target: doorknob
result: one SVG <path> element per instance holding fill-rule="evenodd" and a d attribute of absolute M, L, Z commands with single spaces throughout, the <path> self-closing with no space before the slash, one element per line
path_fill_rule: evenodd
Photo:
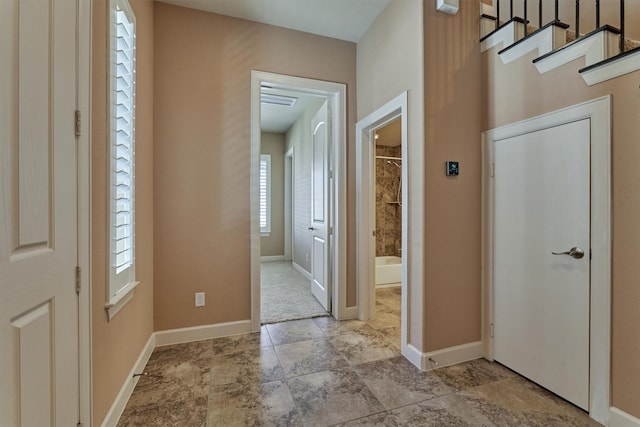
<path fill-rule="evenodd" d="M 568 255 L 576 259 L 580 259 L 584 257 L 584 252 L 581 248 L 577 247 L 572 247 L 569 251 L 561 252 L 552 252 L 553 255 Z"/>
<path fill-rule="evenodd" d="M 317 229 L 313 227 L 308 227 L 308 230 L 313 231 Z"/>

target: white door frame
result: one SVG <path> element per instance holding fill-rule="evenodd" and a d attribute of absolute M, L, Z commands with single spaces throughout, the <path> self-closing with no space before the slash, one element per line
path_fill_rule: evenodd
<path fill-rule="evenodd" d="M 78 195 L 78 265 L 81 269 L 81 289 L 78 300 L 79 332 L 79 390 L 80 394 L 79 421 L 84 425 L 91 425 L 93 417 L 92 410 L 92 385 L 91 378 L 92 364 L 91 341 L 92 322 L 91 311 L 91 216 L 91 110 L 90 106 L 91 94 L 91 73 L 92 9 L 93 2 L 89 0 L 78 0 L 79 7 L 77 20 L 78 24 L 77 50 L 78 54 L 78 79 L 77 108 L 81 112 L 80 131 L 77 147 L 78 177 L 77 187 Z"/>
<path fill-rule="evenodd" d="M 407 346 L 407 307 L 408 295 L 407 276 L 409 255 L 408 250 L 408 222 L 409 202 L 408 198 L 409 182 L 409 162 L 405 161 L 408 153 L 407 92 L 404 92 L 356 124 L 356 202 L 357 234 L 356 277 L 358 296 L 359 318 L 363 320 L 370 319 L 375 313 L 375 238 L 373 234 L 375 227 L 375 145 L 374 131 L 384 126 L 397 118 L 401 118 L 401 156 L 403 160 L 402 171 L 402 260 L 401 333 L 401 354 L 406 356 Z"/>
<path fill-rule="evenodd" d="M 332 196 L 333 194 L 331 220 L 329 225 L 333 227 L 332 244 L 332 315 L 339 320 L 351 317 L 350 309 L 346 305 L 347 286 L 346 275 L 347 242 L 346 237 L 347 212 L 346 187 L 347 176 L 346 169 L 346 110 L 346 85 L 337 83 L 252 70 L 251 75 L 251 162 L 250 181 L 251 185 L 250 196 L 251 226 L 251 315 L 252 331 L 256 332 L 260 330 L 260 243 L 259 220 L 259 181 L 258 170 L 260 150 L 260 90 L 263 82 L 326 97 L 330 106 L 330 114 L 332 122 L 331 135 L 333 147 L 332 154 L 329 164 L 333 169 Z"/>
<path fill-rule="evenodd" d="M 295 222 L 295 213 L 293 208 L 295 205 L 295 188 L 294 181 L 295 171 L 294 166 L 295 162 L 294 153 L 294 147 L 290 147 L 284 155 L 284 257 L 286 261 L 293 260 L 292 255 L 294 252 L 293 225 Z"/>
<path fill-rule="evenodd" d="M 484 132 L 482 136 L 483 162 L 482 180 L 483 184 L 482 207 L 483 218 L 482 241 L 483 288 L 482 305 L 482 329 L 485 357 L 493 361 L 493 341 L 491 330 L 494 320 L 494 240 L 494 195 L 493 180 L 491 179 L 495 142 L 501 140 L 585 119 L 590 119 L 591 133 L 591 249 L 593 253 L 591 264 L 590 329 L 590 386 L 589 413 L 592 419 L 607 425 L 609 415 L 610 391 L 611 262 L 611 130 L 610 95 L 536 117 Z"/>

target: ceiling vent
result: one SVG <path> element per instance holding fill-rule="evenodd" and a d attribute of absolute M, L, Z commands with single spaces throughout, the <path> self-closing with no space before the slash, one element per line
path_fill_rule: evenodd
<path fill-rule="evenodd" d="M 261 93 L 261 103 L 266 104 L 276 105 L 289 107 L 293 107 L 297 100 L 297 98 L 293 97 L 280 95 Z"/>

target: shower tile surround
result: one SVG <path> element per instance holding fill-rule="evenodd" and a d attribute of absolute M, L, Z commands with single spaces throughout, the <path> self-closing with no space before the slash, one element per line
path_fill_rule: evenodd
<path fill-rule="evenodd" d="M 401 170 L 394 165 L 387 163 L 388 159 L 379 159 L 377 158 L 375 162 L 376 178 L 376 256 L 399 256 L 402 245 L 401 237 L 402 235 L 402 208 L 397 202 L 398 192 L 398 188 L 401 178 Z M 390 146 L 376 145 L 376 156 L 396 157 L 401 158 L 401 146 Z M 401 165 L 401 161 L 394 161 Z"/>
<path fill-rule="evenodd" d="M 388 425 L 517 427 L 580 426 L 599 426 L 582 411 L 498 364 L 481 359 L 428 372 L 421 372 L 399 354 L 400 302 L 400 287 L 376 290 L 377 322 L 339 321 L 325 317 L 266 325 L 257 333 L 155 348 L 145 370 L 149 374 L 140 379 L 117 426 L 257 426 L 261 425 L 302 426 L 384 426 Z"/>

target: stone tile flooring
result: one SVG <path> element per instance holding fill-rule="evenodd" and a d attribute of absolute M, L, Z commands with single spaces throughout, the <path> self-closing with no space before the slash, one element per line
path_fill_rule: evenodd
<path fill-rule="evenodd" d="M 498 364 L 478 360 L 425 373 L 416 368 L 399 354 L 399 287 L 377 291 L 378 318 L 373 322 L 350 321 L 339 322 L 331 318 L 317 318 L 267 325 L 258 333 L 156 348 L 146 367 L 147 376 L 141 377 L 118 426 L 453 426 L 564 426 L 598 426 L 587 414 Z"/>

